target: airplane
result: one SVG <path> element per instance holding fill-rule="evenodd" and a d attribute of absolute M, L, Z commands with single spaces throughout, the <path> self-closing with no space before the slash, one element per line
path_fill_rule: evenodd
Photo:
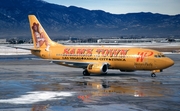
<path fill-rule="evenodd" d="M 164 68 L 165 69 L 173 65 L 174 61 L 167 57 L 162 53 L 158 51 L 155 50 L 142 48 L 116 47 L 94 46 L 95 47 L 83 46 L 68 46 L 57 43 L 51 40 L 46 32 L 38 20 L 35 15 L 28 15 L 33 42 L 34 48 L 30 49 L 32 54 L 37 56 L 43 59 L 49 60 L 54 63 L 60 65 L 71 67 L 80 68 L 84 69 L 83 74 L 84 76 L 88 76 L 91 74 L 107 74 L 109 68 L 110 69 L 117 69 L 123 72 L 130 72 L 138 70 L 147 71 L 151 71 L 151 77 L 156 77 L 155 73 L 162 72 Z"/>

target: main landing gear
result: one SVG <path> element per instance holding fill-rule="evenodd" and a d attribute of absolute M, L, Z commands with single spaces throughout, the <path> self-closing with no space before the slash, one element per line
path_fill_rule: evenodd
<path fill-rule="evenodd" d="M 90 74 L 87 70 L 86 68 L 83 72 L 83 75 L 86 76 L 90 76 Z"/>

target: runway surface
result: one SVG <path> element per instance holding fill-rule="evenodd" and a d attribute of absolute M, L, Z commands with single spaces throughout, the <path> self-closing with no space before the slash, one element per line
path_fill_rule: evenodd
<path fill-rule="evenodd" d="M 31 55 L 5 56 L 0 56 L 0 111 L 67 111 L 110 111 L 108 110 L 115 111 L 123 110 L 130 111 L 174 111 L 178 111 L 180 108 L 180 56 L 177 54 L 167 55 L 175 61 L 175 65 L 167 69 L 160 73 L 157 73 L 157 77 L 153 78 L 150 76 L 151 72 L 145 71 L 127 72 L 127 73 L 116 70 L 109 70 L 108 75 L 93 75 L 86 77 L 82 76 L 82 69 L 72 68 L 62 66 L 50 63 L 47 61 L 35 61 L 28 59 L 36 57 Z"/>

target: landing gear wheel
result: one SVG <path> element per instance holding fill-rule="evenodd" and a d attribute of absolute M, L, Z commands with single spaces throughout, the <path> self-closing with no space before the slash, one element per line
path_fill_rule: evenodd
<path fill-rule="evenodd" d="M 152 72 L 151 77 L 156 77 L 156 75 L 157 74 L 153 73 Z"/>
<path fill-rule="evenodd" d="M 86 70 L 84 70 L 83 73 L 84 76 L 89 76 L 91 74 Z"/>

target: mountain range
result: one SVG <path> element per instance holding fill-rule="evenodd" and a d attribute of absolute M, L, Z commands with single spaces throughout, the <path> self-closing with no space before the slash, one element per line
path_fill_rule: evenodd
<path fill-rule="evenodd" d="M 31 14 L 35 15 L 37 17 L 48 34 L 54 38 L 77 37 L 101 37 L 99 38 L 108 37 L 119 37 L 123 35 L 130 35 L 149 36 L 153 37 L 154 36 L 173 36 L 180 35 L 180 14 L 176 15 L 165 15 L 156 13 L 146 12 L 133 13 L 121 14 L 113 14 L 100 10 L 90 10 L 78 7 L 72 6 L 68 7 L 60 5 L 49 3 L 42 0 L 1 0 L 0 9 L 0 38 L 24 37 L 31 37 L 30 32 L 28 19 L 28 15 Z"/>

